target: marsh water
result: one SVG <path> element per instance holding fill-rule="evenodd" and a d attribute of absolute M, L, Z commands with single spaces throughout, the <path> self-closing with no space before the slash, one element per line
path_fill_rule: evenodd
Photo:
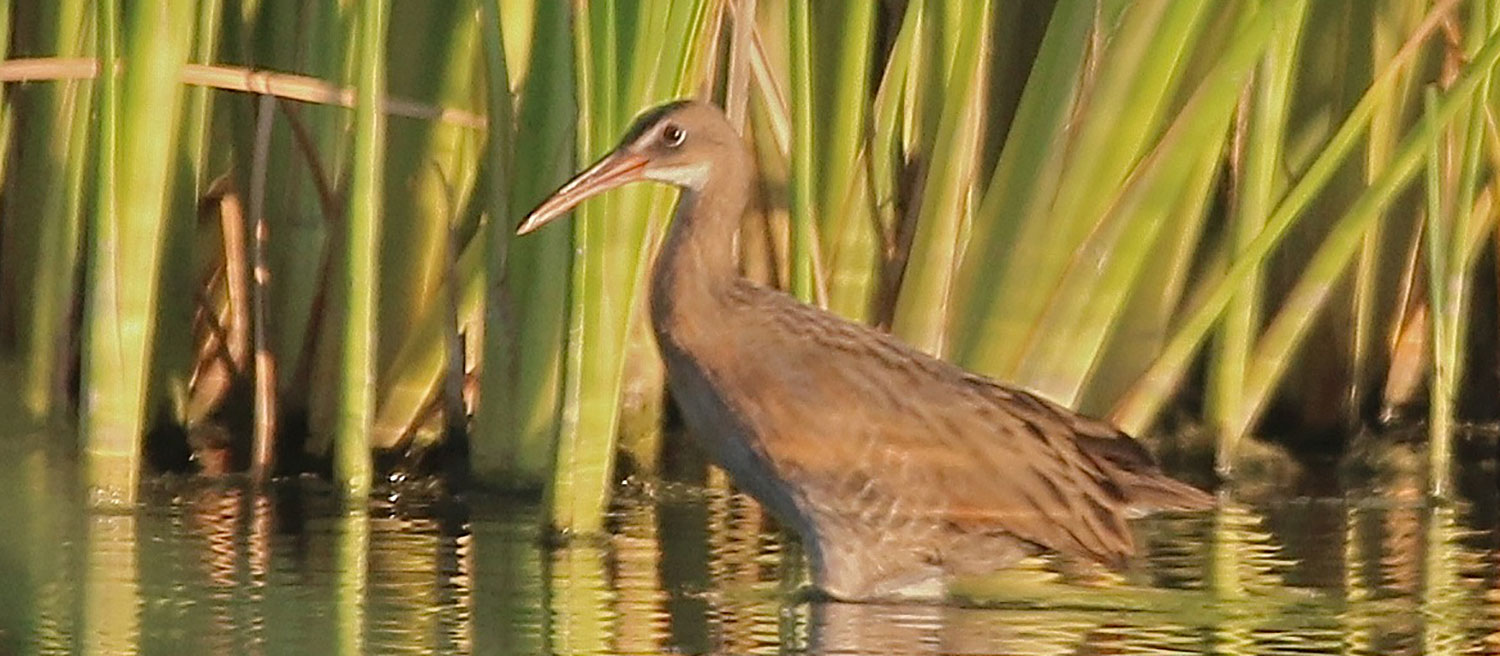
<path fill-rule="evenodd" d="M 392 487 L 367 506 L 344 507 L 327 484 L 312 477 L 282 481 L 259 493 L 237 478 L 173 477 L 148 480 L 138 505 L 121 511 L 89 511 L 76 481 L 76 458 L 40 435 L 0 441 L 0 654 L 444 654 L 1326 654 L 1500 654 L 1500 540 L 1494 436 L 1479 432 L 1465 438 L 1456 501 L 1430 504 L 1421 492 L 1419 445 L 1379 439 L 1367 462 L 1323 472 L 1303 471 L 1274 484 L 1224 490 L 1219 511 L 1148 518 L 1136 523 L 1142 555 L 1122 574 L 1080 563 L 1038 558 L 994 577 L 959 586 L 959 600 L 945 605 L 848 605 L 811 600 L 797 587 L 805 574 L 796 544 L 785 539 L 752 501 L 726 487 L 627 481 L 605 538 L 543 541 L 535 501 L 474 493 L 450 499 Z"/>

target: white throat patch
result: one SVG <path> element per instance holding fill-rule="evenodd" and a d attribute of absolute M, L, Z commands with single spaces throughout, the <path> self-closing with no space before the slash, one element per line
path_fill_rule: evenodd
<path fill-rule="evenodd" d="M 645 174 L 647 178 L 683 187 L 698 189 L 705 183 L 708 176 L 709 163 L 702 163 L 660 168 L 648 168 Z"/>

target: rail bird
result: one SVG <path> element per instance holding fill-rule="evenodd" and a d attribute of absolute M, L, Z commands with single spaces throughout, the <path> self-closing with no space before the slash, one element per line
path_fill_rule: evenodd
<path fill-rule="evenodd" d="M 1036 394 L 994 381 L 919 351 L 889 334 L 855 323 L 744 279 L 736 264 L 735 239 L 757 175 L 751 152 L 721 110 L 702 101 L 676 101 L 651 109 L 637 119 L 617 147 L 543 201 L 517 228 L 524 235 L 565 214 L 585 199 L 632 182 L 653 181 L 679 187 L 681 197 L 650 277 L 650 314 L 671 394 L 689 430 L 739 487 L 765 506 L 804 544 L 814 585 L 836 600 L 884 600 L 939 595 L 951 578 L 994 572 L 1029 554 L 1048 550 L 1122 566 L 1135 549 L 1126 518 L 1155 509 L 1202 509 L 1214 503 L 1210 494 L 1167 477 L 1142 445 L 1109 423 L 1080 414 Z"/>

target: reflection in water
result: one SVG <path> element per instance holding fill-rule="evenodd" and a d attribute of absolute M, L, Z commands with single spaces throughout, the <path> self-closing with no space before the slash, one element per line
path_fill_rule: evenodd
<path fill-rule="evenodd" d="M 345 656 L 354 656 L 364 652 L 364 634 L 367 628 L 364 602 L 368 585 L 368 555 L 370 551 L 370 536 L 371 520 L 356 509 L 348 509 L 338 519 L 335 533 L 337 544 L 336 568 L 334 569 L 335 653 Z"/>
<path fill-rule="evenodd" d="M 480 496 L 459 500 L 386 499 L 347 513 L 326 485 L 309 479 L 286 481 L 261 494 L 233 480 L 177 479 L 152 482 L 134 510 L 95 513 L 82 507 L 67 458 L 16 441 L 0 450 L 0 570 L 8 592 L 0 597 L 0 653 L 129 653 L 782 654 L 1500 654 L 1500 549 L 1493 460 L 1473 459 L 1458 503 L 1428 504 L 1419 477 L 1399 468 L 1357 477 L 1342 499 L 1238 499 L 1227 493 L 1216 512 L 1148 518 L 1138 524 L 1145 553 L 1130 571 L 1117 574 L 1063 560 L 1041 559 L 962 588 L 964 602 L 945 605 L 854 605 L 805 600 L 800 556 L 749 498 L 722 490 L 668 484 L 627 486 L 609 536 L 545 548 L 534 503 Z"/>
<path fill-rule="evenodd" d="M 935 605 L 908 605 L 852 604 L 829 602 L 812 605 L 810 625 L 813 633 L 809 636 L 811 651 L 826 654 L 856 654 L 879 653 L 938 654 L 942 645 L 943 607 Z"/>
<path fill-rule="evenodd" d="M 474 583 L 474 600 L 470 629 L 476 654 L 544 654 L 555 652 L 549 645 L 552 625 L 546 599 L 545 554 L 540 547 L 539 518 L 534 508 L 500 504 L 487 504 L 475 509 L 469 542 L 473 556 L 461 564 Z"/>
<path fill-rule="evenodd" d="M 608 551 L 600 545 L 583 543 L 576 543 L 555 551 L 549 561 L 547 609 L 550 613 L 550 633 L 551 647 L 555 653 L 588 656 L 612 653 L 611 635 L 616 615 L 613 609 L 615 594 L 608 584 Z"/>
<path fill-rule="evenodd" d="M 611 550 L 614 554 L 613 585 L 616 591 L 616 629 L 614 633 L 614 648 L 622 652 L 647 654 L 660 652 L 667 647 L 661 640 L 667 633 L 668 621 L 664 612 L 665 596 L 659 574 L 661 569 L 657 520 L 658 508 L 651 504 L 641 504 L 620 516 L 619 525 L 611 539 Z"/>
<path fill-rule="evenodd" d="M 141 609 L 136 562 L 135 518 L 133 514 L 102 511 L 88 515 L 85 539 L 88 546 L 84 574 L 80 653 L 101 656 L 134 654 L 138 652 L 140 627 L 139 614 Z"/>

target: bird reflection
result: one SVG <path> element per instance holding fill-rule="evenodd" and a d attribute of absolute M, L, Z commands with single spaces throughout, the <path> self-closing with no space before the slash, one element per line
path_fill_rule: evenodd
<path fill-rule="evenodd" d="M 978 608 L 931 604 L 857 604 L 828 602 L 811 604 L 805 653 L 821 655 L 1020 654 L 1061 654 L 1098 653 L 1097 647 L 1113 642 L 1101 630 L 1097 616 L 1093 620 L 1069 612 Z"/>
<path fill-rule="evenodd" d="M 809 653 L 821 654 L 939 654 L 943 643 L 943 607 L 935 605 L 907 604 L 855 604 L 831 602 L 812 605 L 809 632 Z"/>

